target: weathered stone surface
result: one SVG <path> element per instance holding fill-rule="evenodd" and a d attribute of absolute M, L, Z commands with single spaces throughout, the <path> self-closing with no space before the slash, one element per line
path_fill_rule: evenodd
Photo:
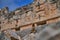
<path fill-rule="evenodd" d="M 47 25 L 47 26 L 38 33 L 33 33 L 29 34 L 22 38 L 25 40 L 47 40 L 51 37 L 53 37 L 58 34 L 60 34 L 60 22 L 58 22 L 56 23 Z M 38 30 L 38 29 L 37 28 L 37 30 Z"/>
<path fill-rule="evenodd" d="M 12 37 L 19 40 L 48 40 L 50 37 L 52 37 L 56 35 L 59 33 L 60 34 L 60 22 L 57 21 L 60 21 L 60 12 L 58 12 L 59 10 L 58 9 L 60 9 L 60 0 L 35 0 L 34 3 L 32 3 L 32 4 L 28 5 L 21 8 L 18 8 L 18 9 L 12 12 L 9 12 L 8 8 L 7 7 L 2 9 L 0 9 L 0 30 L 2 32 L 3 31 L 3 33 L 1 33 L 1 35 L 0 35 L 0 40 L 12 40 L 10 37 Z M 31 33 L 32 30 L 33 30 L 33 26 L 32 25 L 34 24 L 35 31 L 37 31 L 35 33 Z M 55 22 L 57 22 L 56 24 Z M 11 29 L 10 31 L 9 29 Z M 13 30 L 15 30 L 14 32 Z M 57 8 L 59 8 L 57 9 Z M 50 23 L 52 23 L 50 24 Z M 44 24 L 46 24 L 44 25 Z M 17 30 L 17 29 L 19 29 Z M 4 33 L 4 32 L 6 32 Z M 44 22 L 44 23 L 43 23 Z M 53 22 L 54 22 L 54 23 Z M 35 25 L 36 24 L 36 25 Z M 21 37 L 21 38 L 20 37 Z"/>

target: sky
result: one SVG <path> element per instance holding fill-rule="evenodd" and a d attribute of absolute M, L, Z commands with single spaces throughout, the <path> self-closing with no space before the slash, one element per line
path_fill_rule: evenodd
<path fill-rule="evenodd" d="M 0 0 L 0 8 L 8 7 L 10 11 L 12 11 L 16 9 L 17 8 L 27 5 L 31 3 L 33 3 L 34 0 Z"/>

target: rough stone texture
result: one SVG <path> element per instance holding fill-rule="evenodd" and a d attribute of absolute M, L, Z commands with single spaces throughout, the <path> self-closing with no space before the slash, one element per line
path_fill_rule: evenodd
<path fill-rule="evenodd" d="M 54 35 L 60 34 L 60 22 L 56 23 L 48 25 L 42 30 L 38 33 L 33 33 L 29 34 L 22 38 L 25 40 L 47 40 L 51 37 L 56 36 Z M 38 30 L 38 29 L 37 28 L 37 30 Z"/>
<path fill-rule="evenodd" d="M 48 40 L 49 38 L 59 33 L 60 34 L 60 22 L 57 21 L 60 21 L 60 12 L 57 11 L 60 11 L 60 10 L 57 9 L 60 8 L 59 4 L 60 5 L 60 0 L 49 0 L 47 1 L 47 0 L 35 0 L 32 4 L 23 7 L 25 7 L 19 8 L 16 10 L 12 12 L 9 12 L 9 10 L 7 9 L 7 7 L 0 10 L 0 30 L 2 32 L 3 31 L 3 33 L 0 35 L 0 38 L 1 40 L 5 40 L 5 39 L 3 39 L 3 38 L 6 38 L 7 40 L 11 40 L 10 35 L 12 37 L 20 40 L 20 36 L 22 40 Z M 33 24 L 34 24 L 34 27 L 36 31 L 35 33 L 31 33 L 32 30 L 34 29 L 32 29 L 33 28 Z M 4 31 L 6 31 L 6 33 L 4 33 Z M 12 30 L 15 30 L 15 31 L 12 31 Z M 45 23 L 43 23 L 44 21 Z M 57 23 L 55 23 L 56 21 Z M 18 31 L 17 29 L 19 29 Z M 11 29 L 11 30 L 8 30 Z M 50 23 L 52 23 L 50 24 Z M 35 25 L 35 24 L 37 24 Z M 3 34 L 4 33 L 4 35 Z M 54 22 L 54 23 L 53 23 Z M 3 37 L 2 37 L 3 36 Z M 1 39 L 2 38 L 2 39 Z"/>
<path fill-rule="evenodd" d="M 7 35 L 6 37 L 6 33 L 10 34 L 10 36 L 16 38 L 17 40 L 20 36 L 22 40 L 47 40 L 51 37 L 56 36 L 54 35 L 60 34 L 60 22 L 58 22 L 56 23 L 47 24 L 40 26 L 39 26 L 35 28 L 37 31 L 36 33 L 31 33 L 32 28 L 26 29 L 21 31 L 17 31 L 15 32 L 11 30 L 8 30 L 0 35 L 0 39 L 1 38 L 5 37 L 3 38 L 7 38 L 7 40 L 11 40 L 10 39 Z M 2 39 L 4 40 L 6 39 Z M 18 36 L 19 36 L 19 37 L 18 38 Z M 3 36 L 3 37 L 2 37 L 2 36 Z"/>
<path fill-rule="evenodd" d="M 38 22 L 45 21 L 50 19 L 53 20 L 53 18 L 59 17 L 60 15 L 60 13 L 58 13 L 58 9 L 56 9 L 57 7 L 56 8 L 56 3 L 54 3 L 50 4 L 52 3 L 48 3 L 52 1 L 53 3 L 53 0 L 48 1 L 50 0 L 46 1 L 47 0 L 36 0 L 36 3 L 33 3 L 29 5 L 18 9 L 12 12 L 9 12 L 10 11 L 6 8 L 8 7 L 1 9 L 1 12 L 0 13 L 2 13 L 0 16 L 1 16 L 0 19 L 1 17 L 0 21 L 3 23 L 0 23 L 4 25 L 0 25 L 2 26 L 2 30 L 7 30 L 5 29 L 12 28 L 16 28 L 16 26 L 17 24 L 17 27 L 24 26 L 24 25 L 33 24 Z M 17 19 L 18 22 L 16 22 Z M 6 23 L 5 22 L 7 22 L 7 26 Z M 9 13 L 8 15 L 7 13 L 8 13 Z M 12 13 L 11 15 L 10 13 Z M 2 22 L 4 21 L 4 23 Z M 34 0 L 34 2 L 35 2 L 35 1 Z M 59 2 L 60 4 L 60 1 Z M 40 5 L 40 3 L 41 3 L 41 4 Z M 30 9 L 31 9 L 31 10 L 30 11 Z M 12 26 L 13 27 L 11 27 L 11 26 Z M 5 27 L 7 28 L 4 28 Z"/>

